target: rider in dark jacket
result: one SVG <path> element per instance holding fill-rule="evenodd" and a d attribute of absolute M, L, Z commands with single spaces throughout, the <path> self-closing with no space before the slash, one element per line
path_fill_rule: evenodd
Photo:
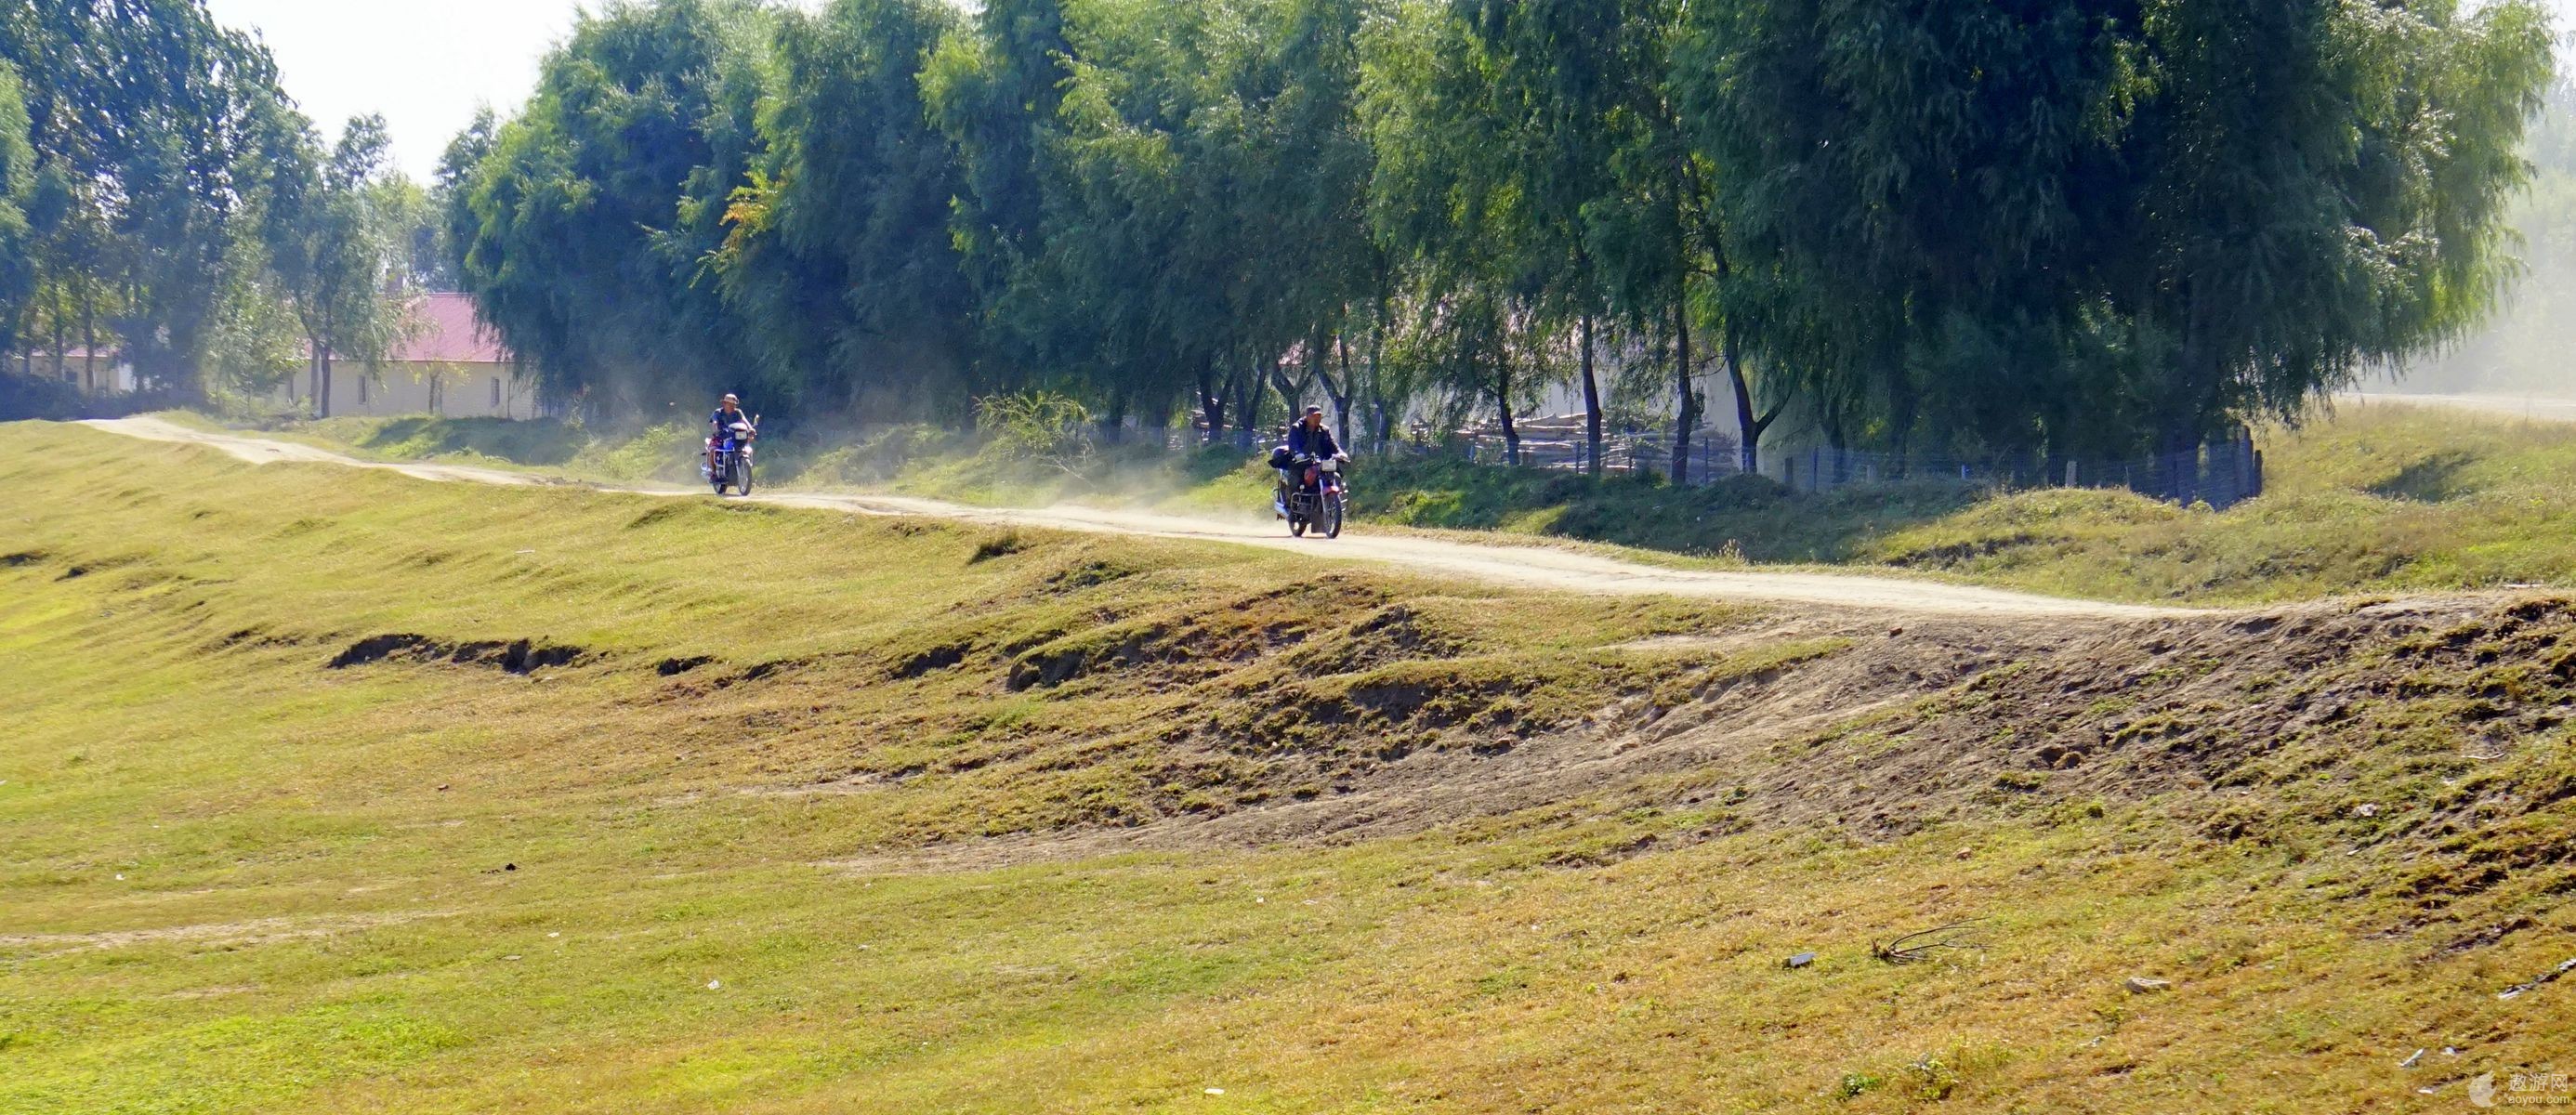
<path fill-rule="evenodd" d="M 1323 422 L 1323 411 L 1321 407 L 1309 406 L 1305 412 L 1303 419 L 1290 429 L 1287 443 L 1292 455 L 1303 455 L 1319 460 L 1331 459 L 1339 456 L 1341 451 L 1331 431 Z"/>
<path fill-rule="evenodd" d="M 1286 504 L 1288 495 L 1302 484 L 1302 466 L 1293 463 L 1300 460 L 1328 460 L 1341 457 L 1342 453 L 1330 429 L 1324 424 L 1322 407 L 1309 406 L 1300 421 L 1290 428 L 1285 447 L 1285 460 L 1276 459 L 1280 484 L 1275 494 L 1275 513 L 1282 518 L 1287 517 Z"/>

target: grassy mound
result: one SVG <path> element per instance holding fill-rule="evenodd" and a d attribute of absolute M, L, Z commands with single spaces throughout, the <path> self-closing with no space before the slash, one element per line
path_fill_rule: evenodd
<path fill-rule="evenodd" d="M 2131 624 L 1987 625 L 1494 592 L 1245 549 L 1062 536 L 562 488 L 486 489 L 305 465 L 256 466 L 77 429 L 14 425 L 0 485 L 0 707 L 15 731 L 1 758 L 0 1111 L 959 1111 L 2346 1110 L 2460 1102 L 2477 1074 L 2562 1071 L 2576 983 L 2498 996 L 2568 958 L 2576 612 L 2556 597 L 2348 604 Z M 1952 924 L 1962 948 L 1891 952 L 1902 935 Z"/>

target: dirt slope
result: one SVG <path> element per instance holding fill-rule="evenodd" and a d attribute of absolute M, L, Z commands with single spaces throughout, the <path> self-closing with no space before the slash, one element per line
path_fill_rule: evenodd
<path fill-rule="evenodd" d="M 1677 570 L 1542 547 L 1470 544 L 1414 537 L 1371 536 L 1364 531 L 1329 542 L 1291 539 L 1270 523 L 1235 523 L 1151 513 L 1070 506 L 1035 509 L 984 508 L 917 498 L 786 493 L 755 495 L 755 502 L 873 514 L 945 519 L 997 526 L 1223 542 L 1313 553 L 1510 586 L 1623 595 L 1656 595 L 1827 606 L 1927 615 L 2132 620 L 2192 614 L 2181 610 L 2077 600 L 1911 580 L 1786 572 Z M 322 463 L 387 470 L 426 480 L 518 485 L 544 482 L 523 473 L 441 464 L 367 462 L 306 445 L 191 429 L 148 416 L 88 423 L 95 428 L 142 439 L 208 445 L 253 463 Z M 700 494 L 696 489 L 633 487 L 606 490 L 678 496 Z"/>

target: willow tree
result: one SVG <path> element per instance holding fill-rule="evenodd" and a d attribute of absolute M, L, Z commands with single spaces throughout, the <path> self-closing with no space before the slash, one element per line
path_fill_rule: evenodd
<path fill-rule="evenodd" d="M 760 112 L 761 158 L 730 198 L 728 238 L 714 261 L 758 363 L 781 371 L 778 384 L 807 405 L 911 414 L 958 413 L 959 373 L 967 359 L 973 299 L 948 227 L 950 201 L 962 188 L 951 147 L 929 120 L 918 77 L 933 48 L 960 22 L 951 7 L 933 0 L 839 0 L 817 15 L 789 14 L 777 32 L 777 80 Z"/>
<path fill-rule="evenodd" d="M 2503 215 L 2530 172 L 2520 150 L 2525 128 L 2551 83 L 2554 63 L 2547 13 L 2531 0 L 2503 0 L 2466 15 L 2450 0 L 2420 0 L 2400 5 L 2248 5 L 2217 0 L 2156 0 L 2143 10 L 2139 101 L 2126 152 L 2144 174 L 2134 193 L 2137 236 L 2116 244 L 2112 297 L 2123 299 L 2145 336 L 2166 343 L 2171 354 L 2145 388 L 2160 449 L 2185 450 L 2215 426 L 2251 414 L 2296 415 L 2314 395 L 2346 386 L 2371 363 L 2396 360 L 2458 336 L 2487 313 L 2510 266 Z"/>
<path fill-rule="evenodd" d="M 35 185 L 34 151 L 27 141 L 29 121 L 15 68 L 0 61 L 0 354 L 17 350 L 21 311 L 36 290 L 36 275 L 30 229 L 24 206 Z"/>
<path fill-rule="evenodd" d="M 2121 40 L 2128 0 L 2059 0 L 2008 6 L 1976 0 L 1856 0 L 1723 0 L 1693 7 L 1692 33 L 1673 75 L 1695 143 L 1721 168 L 1717 219 L 1737 246 L 1742 302 L 1766 316 L 1746 337 L 1754 357 L 1840 381 L 1808 384 L 1832 434 L 1876 435 L 1902 451 L 1925 410 L 1982 412 L 2027 403 L 2031 385 L 2057 371 L 2047 359 L 1980 364 L 1981 382 L 1928 380 L 1923 371 L 1960 343 L 1994 356 L 2022 351 L 2015 344 L 1977 345 L 1973 339 L 2035 327 L 2052 334 L 2083 299 L 2087 258 L 2118 213 L 2098 203 L 2115 184 L 2124 95 L 2135 95 Z M 1980 432 L 1999 438 L 2036 415 L 1983 413 Z"/>
<path fill-rule="evenodd" d="M 929 118 L 952 146 L 959 182 L 948 225 L 974 298 L 975 384 L 983 390 L 1026 383 L 1028 348 L 1019 344 L 1027 316 L 1016 308 L 1013 285 L 1043 248 L 1041 223 L 1052 145 L 1062 126 L 1060 108 L 1076 57 L 1066 33 L 1063 0 L 992 0 L 981 5 L 971 25 L 949 30 L 927 61 L 919 80 Z"/>
<path fill-rule="evenodd" d="M 2446 0 L 2377 5 L 2159 0 L 2058 0 L 2015 6 L 1963 0 L 1722 0 L 1693 7 L 1693 34 L 1674 75 L 1697 144 L 1722 168 L 1720 219 L 1768 268 L 1792 327 L 1759 331 L 1756 348 L 1796 341 L 1850 436 L 1904 451 L 1926 427 L 1961 447 L 2128 453 L 2149 444 L 2174 452 L 2253 412 L 2291 413 L 2365 364 L 2433 345 L 2476 318 L 2495 288 L 2502 198 L 2523 180 L 2515 145 L 2551 67 L 2544 21 L 2530 2 L 2505 2 L 2464 17 Z"/>
<path fill-rule="evenodd" d="M 286 164 L 271 206 L 278 228 L 272 265 L 303 336 L 311 376 L 310 401 L 316 415 L 331 414 L 333 369 L 338 360 L 352 359 L 372 368 L 410 329 L 408 215 L 402 211 L 408 185 L 389 165 L 390 138 L 380 115 L 351 118 L 329 151 L 298 151 L 295 161 Z"/>
<path fill-rule="evenodd" d="M 707 259 L 726 239 L 724 214 L 756 155 L 755 119 L 774 12 L 749 0 L 666 0 L 652 5 L 623 5 L 581 17 L 569 41 L 544 61 L 538 89 L 521 116 L 494 129 L 470 166 L 455 167 L 453 223 L 462 279 L 484 316 L 525 361 L 548 396 L 561 399 L 600 393 L 591 401 L 625 411 L 733 381 L 745 365 L 739 321 L 729 316 Z"/>

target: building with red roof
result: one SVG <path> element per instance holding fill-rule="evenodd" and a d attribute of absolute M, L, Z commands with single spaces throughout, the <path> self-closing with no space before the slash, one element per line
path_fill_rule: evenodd
<path fill-rule="evenodd" d="M 280 400 L 323 416 L 433 414 L 463 417 L 530 418 L 540 413 L 534 387 L 518 375 L 518 362 L 476 310 L 469 295 L 435 291 L 420 297 L 414 307 L 414 332 L 374 366 L 347 360 L 335 361 L 326 391 L 311 370 L 291 378 L 280 391 Z"/>

